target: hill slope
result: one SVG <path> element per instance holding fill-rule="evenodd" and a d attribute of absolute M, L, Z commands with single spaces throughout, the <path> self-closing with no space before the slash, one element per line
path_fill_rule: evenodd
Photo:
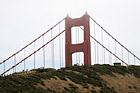
<path fill-rule="evenodd" d="M 136 93 L 140 93 L 140 66 L 131 66 L 127 67 L 121 66 L 98 65 L 95 65 L 91 66 L 74 66 L 70 67 L 62 68 L 58 70 L 52 69 L 35 69 L 29 72 L 25 72 L 15 73 L 11 75 L 3 77 L 0 77 L 0 93 L 50 93 L 61 92 L 66 93 L 70 92 L 75 93 L 73 92 L 85 93 L 89 92 L 90 93 L 126 93 L 131 92 Z"/>

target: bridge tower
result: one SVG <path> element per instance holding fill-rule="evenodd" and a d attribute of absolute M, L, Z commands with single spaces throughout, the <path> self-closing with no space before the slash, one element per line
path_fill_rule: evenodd
<path fill-rule="evenodd" d="M 91 65 L 91 52 L 90 37 L 90 23 L 89 16 L 86 12 L 85 15 L 84 14 L 81 18 L 77 18 L 73 19 L 68 16 L 65 19 L 65 31 L 66 29 L 65 34 L 65 65 L 68 66 L 72 66 L 72 54 L 76 52 L 83 52 L 84 54 L 84 65 Z M 72 44 L 72 38 L 71 29 L 72 27 L 76 27 L 77 26 L 82 26 L 84 27 L 83 32 L 84 30 L 84 42 L 79 44 Z"/>

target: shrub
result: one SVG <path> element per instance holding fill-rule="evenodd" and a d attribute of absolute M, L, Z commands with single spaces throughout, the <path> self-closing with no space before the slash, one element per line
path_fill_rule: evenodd
<path fill-rule="evenodd" d="M 68 81 L 66 80 L 68 79 L 66 79 L 63 71 L 58 71 L 53 74 L 56 76 L 57 76 L 62 80 Z"/>
<path fill-rule="evenodd" d="M 132 88 L 137 89 L 139 89 L 135 86 Z"/>
<path fill-rule="evenodd" d="M 110 88 L 105 85 L 104 88 L 103 86 L 99 92 L 102 93 L 118 93 L 113 89 L 115 88 Z"/>
<path fill-rule="evenodd" d="M 140 66 L 129 66 L 128 69 L 129 72 L 134 74 L 136 76 L 134 77 L 140 78 Z"/>
<path fill-rule="evenodd" d="M 130 86 L 127 87 L 130 89 L 132 89 L 132 87 Z"/>
<path fill-rule="evenodd" d="M 97 93 L 96 90 L 91 90 L 91 93 Z"/>
<path fill-rule="evenodd" d="M 83 84 L 83 88 L 85 88 L 89 89 L 89 88 L 88 84 L 84 83 L 86 84 Z"/>
<path fill-rule="evenodd" d="M 79 88 L 78 87 L 70 83 L 69 85 L 70 87 L 71 88 L 75 90 Z"/>
<path fill-rule="evenodd" d="M 36 72 L 31 74 L 25 75 L 21 75 L 13 74 L 8 76 L 0 77 L 0 93 L 11 93 L 9 92 L 17 93 L 21 92 L 22 93 L 54 93 L 56 92 L 50 89 L 45 90 L 40 88 L 36 88 L 33 86 L 39 83 L 43 85 L 43 86 L 45 85 L 42 79 L 49 79 L 53 78 L 58 79 L 54 77 L 56 76 L 58 77 L 62 80 L 67 80 L 66 77 L 68 78 L 75 83 L 83 85 L 83 87 L 88 89 L 89 88 L 88 84 L 92 84 L 94 88 L 95 86 L 101 88 L 100 93 L 116 93 L 116 91 L 112 88 L 107 87 L 105 81 L 97 74 L 108 75 L 113 76 L 112 72 L 117 73 L 124 75 L 127 73 L 133 73 L 135 76 L 136 77 L 140 78 L 140 66 L 129 66 L 128 69 L 126 67 L 122 66 L 117 66 L 103 65 L 95 64 L 97 65 L 89 66 L 74 66 L 63 68 L 60 69 L 56 71 L 55 69 L 35 69 L 31 71 L 36 71 Z M 70 83 L 68 88 L 65 87 L 63 92 L 75 92 L 75 91 L 78 87 Z M 96 93 L 95 89 L 94 89 L 90 92 L 95 93 Z M 131 87 L 131 86 L 128 88 L 132 88 L 137 89 L 137 87 Z M 71 70 L 71 72 L 67 72 L 66 70 Z M 76 71 L 80 73 L 75 73 L 72 71 Z"/>
<path fill-rule="evenodd" d="M 44 86 L 45 86 L 44 81 L 40 80 L 39 83 Z"/>

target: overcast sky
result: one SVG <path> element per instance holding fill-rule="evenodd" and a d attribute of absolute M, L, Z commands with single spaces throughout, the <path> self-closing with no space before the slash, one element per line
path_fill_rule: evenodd
<path fill-rule="evenodd" d="M 44 32 L 66 16 L 68 14 L 70 15 L 69 16 L 73 18 L 82 16 L 85 12 L 85 11 L 99 23 L 110 33 L 117 39 L 122 43 L 135 54 L 140 57 L 140 42 L 139 44 L 140 36 L 140 1 L 138 0 L 0 0 L 0 60 L 4 60 L 4 59 L 20 49 Z"/>

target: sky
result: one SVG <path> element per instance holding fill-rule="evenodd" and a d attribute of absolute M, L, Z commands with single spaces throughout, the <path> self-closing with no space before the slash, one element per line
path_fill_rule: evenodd
<path fill-rule="evenodd" d="M 140 37 L 140 1 L 138 0 L 0 0 L 0 61 L 2 61 L 3 60 L 17 51 L 33 40 L 47 30 L 54 25 L 59 21 L 68 15 L 73 18 L 80 17 L 87 11 L 90 16 L 92 17 L 100 24 L 111 34 L 119 41 L 130 50 L 139 57 L 140 57 L 140 45 L 139 41 Z"/>

